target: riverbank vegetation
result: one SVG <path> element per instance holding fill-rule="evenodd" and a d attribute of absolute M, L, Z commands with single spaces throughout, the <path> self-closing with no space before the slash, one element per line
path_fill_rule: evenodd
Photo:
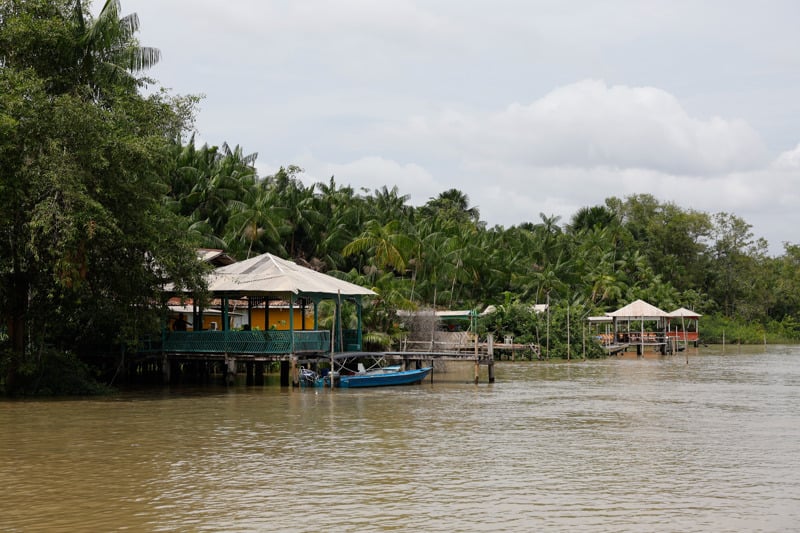
<path fill-rule="evenodd" d="M 109 0 L 95 19 L 84 2 L 71 0 L 13 0 L 0 6 L 0 299 L 3 387 L 10 393 L 42 371 L 43 350 L 79 354 L 93 344 L 135 345 L 137 337 L 158 327 L 165 282 L 202 290 L 202 268 L 194 257 L 196 247 L 222 248 L 240 260 L 267 251 L 374 289 L 379 295 L 365 310 L 365 326 L 375 339 L 399 337 L 396 310 L 434 307 L 481 310 L 492 304 L 500 310 L 482 321 L 481 329 L 543 346 L 546 328 L 550 353 L 561 356 L 581 350 L 585 319 L 640 298 L 669 311 L 682 306 L 703 313 L 701 337 L 716 342 L 725 334 L 729 342 L 799 341 L 800 337 L 800 245 L 785 243 L 782 255 L 769 256 L 766 241 L 755 237 L 749 224 L 731 212 L 707 213 L 661 201 L 649 194 L 607 198 L 602 204 L 584 207 L 565 220 L 541 212 L 512 227 L 489 226 L 467 196 L 455 187 L 415 207 L 399 187 L 390 183 L 376 190 L 356 190 L 333 177 L 315 183 L 291 164 L 270 175 L 260 176 L 254 166 L 257 156 L 236 145 L 198 146 L 190 134 L 196 98 L 157 91 L 143 73 L 160 58 L 157 50 L 138 44 L 136 15 L 121 16 L 119 2 Z M 529 309 L 535 303 L 550 303 L 547 325 Z"/>

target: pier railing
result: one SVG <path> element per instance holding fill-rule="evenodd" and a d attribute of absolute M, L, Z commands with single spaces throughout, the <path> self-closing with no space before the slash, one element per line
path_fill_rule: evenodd
<path fill-rule="evenodd" d="M 160 347 L 150 344 L 146 350 L 172 353 L 199 354 L 285 354 L 301 352 L 329 352 L 331 344 L 330 339 L 330 332 L 321 330 L 292 332 L 283 330 L 253 331 L 229 331 L 205 330 L 203 331 L 169 332 Z"/>

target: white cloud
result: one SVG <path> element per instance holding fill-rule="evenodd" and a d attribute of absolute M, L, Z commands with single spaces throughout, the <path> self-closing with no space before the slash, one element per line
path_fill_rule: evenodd
<path fill-rule="evenodd" d="M 338 183 L 370 188 L 395 185 L 417 205 L 453 186 L 467 193 L 489 223 L 509 225 L 538 220 L 539 212 L 568 218 L 580 207 L 602 203 L 605 197 L 644 193 L 702 211 L 729 211 L 743 217 L 772 242 L 797 241 L 800 216 L 795 213 L 800 186 L 797 84 L 800 67 L 800 33 L 795 30 L 800 4 L 780 1 L 766 6 L 750 2 L 678 2 L 658 0 L 644 4 L 624 0 L 559 2 L 501 0 L 497 2 L 396 0 L 391 2 L 310 0 L 305 2 L 238 0 L 222 9 L 214 0 L 197 0 L 189 10 L 178 0 L 128 0 L 123 8 L 141 14 L 141 43 L 162 48 L 162 63 L 150 74 L 181 93 L 206 93 L 196 125 L 208 142 L 238 144 L 261 155 L 259 170 L 296 163 L 307 170 L 308 180 L 324 181 L 334 173 Z"/>
<path fill-rule="evenodd" d="M 793 172 L 800 171 L 800 143 L 794 149 L 781 153 L 772 164 L 772 169 Z"/>
<path fill-rule="evenodd" d="M 361 133 L 365 150 L 383 154 L 392 150 L 398 157 L 362 156 L 347 163 L 325 163 L 323 158 L 306 154 L 301 159 L 309 174 L 318 177 L 335 174 L 338 182 L 371 189 L 396 184 L 417 205 L 453 186 L 466 193 L 488 223 L 507 225 L 539 221 L 539 214 L 561 216 L 564 223 L 581 207 L 602 204 L 607 197 L 648 193 L 660 200 L 711 213 L 723 211 L 736 213 L 748 220 L 764 213 L 782 213 L 786 220 L 800 220 L 794 211 L 800 189 L 800 146 L 769 161 L 758 135 L 745 122 L 720 118 L 702 119 L 686 113 L 675 97 L 660 89 L 613 86 L 590 80 L 559 88 L 527 105 L 514 104 L 496 113 L 449 109 Z M 766 235 L 775 247 L 787 240 L 797 239 L 784 230 Z M 359 136 L 350 132 L 350 142 Z"/>
<path fill-rule="evenodd" d="M 416 116 L 402 126 L 393 125 L 390 131 L 393 137 L 411 145 L 418 151 L 434 144 L 448 155 L 469 162 L 479 158 L 496 161 L 515 162 L 520 165 L 534 167 L 570 166 L 585 168 L 610 167 L 622 169 L 645 169 L 677 174 L 696 175 L 714 174 L 757 168 L 766 162 L 767 153 L 757 133 L 742 120 L 727 120 L 717 117 L 705 119 L 690 116 L 673 96 L 662 90 L 650 87 L 607 86 L 603 81 L 585 80 L 555 90 L 529 104 L 514 103 L 500 111 L 481 114 L 447 109 L 432 117 Z"/>

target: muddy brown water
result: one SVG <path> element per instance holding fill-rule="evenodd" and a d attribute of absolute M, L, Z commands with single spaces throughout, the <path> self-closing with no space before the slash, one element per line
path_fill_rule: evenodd
<path fill-rule="evenodd" d="M 419 386 L 365 390 L 294 390 L 272 385 L 255 388 L 180 388 L 124 392 L 104 399 L 0 401 L 0 531 L 610 531 L 800 531 L 800 346 L 728 347 L 724 355 L 718 347 L 702 348 L 688 357 L 615 358 L 599 361 L 497 363 L 497 383 L 470 384 L 471 368 L 452 369 Z"/>

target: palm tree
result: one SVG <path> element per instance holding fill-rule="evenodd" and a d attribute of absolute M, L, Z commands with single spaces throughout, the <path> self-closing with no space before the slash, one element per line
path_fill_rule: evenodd
<path fill-rule="evenodd" d="M 408 255 L 413 243 L 409 237 L 401 231 L 399 221 L 394 220 L 382 226 L 375 220 L 371 220 L 366 223 L 364 232 L 343 249 L 343 255 L 347 256 L 367 252 L 377 268 L 384 270 L 390 268 L 401 275 L 405 272 Z"/>
<path fill-rule="evenodd" d="M 573 216 L 570 223 L 567 227 L 570 232 L 574 233 L 578 233 L 583 230 L 587 230 L 597 228 L 604 228 L 610 226 L 616 222 L 616 215 L 611 209 L 605 206 L 595 206 L 591 207 L 581 207 Z"/>
<path fill-rule="evenodd" d="M 397 186 L 393 186 L 390 191 L 385 184 L 381 189 L 376 190 L 372 196 L 367 199 L 369 205 L 371 209 L 371 215 L 376 218 L 385 223 L 391 220 L 403 220 L 408 219 L 410 209 L 407 203 L 410 199 L 410 195 L 400 195 Z"/>
<path fill-rule="evenodd" d="M 119 0 L 107 0 L 96 18 L 87 20 L 86 6 L 82 0 L 76 0 L 73 12 L 73 20 L 77 33 L 77 83 L 89 85 L 97 97 L 112 85 L 125 87 L 134 90 L 142 84 L 142 80 L 133 76 L 155 65 L 160 60 L 160 51 L 156 48 L 140 46 L 134 36 L 139 29 L 139 19 L 135 13 L 120 17 L 121 6 Z"/>
<path fill-rule="evenodd" d="M 264 186 L 264 182 L 254 183 L 242 201 L 234 200 L 229 203 L 230 217 L 227 224 L 225 241 L 230 245 L 236 242 L 247 244 L 246 258 L 249 258 L 253 252 L 254 246 L 259 243 L 259 252 L 265 243 L 280 254 L 286 253 L 280 243 L 281 225 L 284 221 L 273 207 L 276 201 L 274 191 Z"/>
<path fill-rule="evenodd" d="M 315 230 L 314 249 L 312 262 L 318 262 L 321 267 L 328 269 L 344 269 L 346 261 L 342 253 L 343 248 L 353 240 L 353 235 L 360 231 L 365 210 L 365 203 L 363 199 L 356 197 L 352 187 L 338 187 L 332 176 L 327 183 L 316 183 L 317 193 L 315 199 L 320 222 Z"/>
<path fill-rule="evenodd" d="M 441 193 L 435 198 L 431 198 L 421 209 L 424 215 L 433 215 L 439 213 L 447 213 L 449 217 L 453 217 L 461 221 L 471 221 L 478 224 L 480 217 L 480 213 L 478 207 L 469 207 L 469 199 L 467 195 L 457 189 L 450 189 Z"/>
<path fill-rule="evenodd" d="M 315 240 L 314 229 L 320 227 L 325 221 L 316 208 L 315 184 L 306 188 L 297 176 L 303 170 L 298 167 L 292 165 L 287 168 L 281 167 L 276 174 L 267 178 L 271 185 L 276 188 L 277 202 L 289 233 L 289 254 L 292 259 L 306 259 L 314 255 L 313 244 Z"/>

